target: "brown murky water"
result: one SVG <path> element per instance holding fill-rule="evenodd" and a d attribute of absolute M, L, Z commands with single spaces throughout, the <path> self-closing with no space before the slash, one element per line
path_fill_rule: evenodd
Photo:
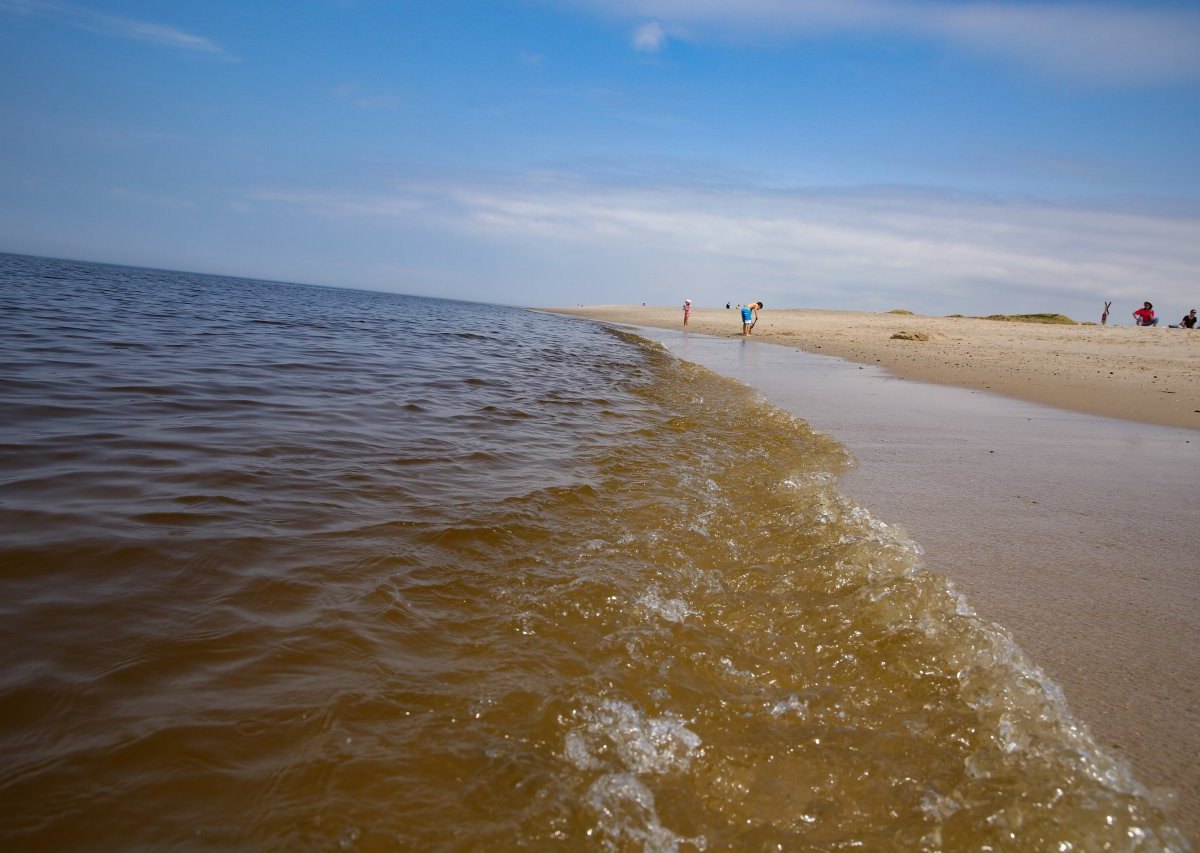
<path fill-rule="evenodd" d="M 985 626 L 944 579 L 923 568 L 919 547 L 837 492 L 845 451 L 747 390 L 641 340 L 587 324 L 500 307 L 0 256 L 4 422 L 0 427 L 0 746 L 0 839 L 8 849 L 500 849 L 1182 849 L 1183 841 L 1137 784 L 1075 724 L 1052 685 L 999 630 Z"/>

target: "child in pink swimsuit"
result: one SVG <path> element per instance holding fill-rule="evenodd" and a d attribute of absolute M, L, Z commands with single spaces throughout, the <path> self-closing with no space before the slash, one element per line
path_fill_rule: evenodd
<path fill-rule="evenodd" d="M 691 309 L 692 300 L 686 298 L 683 304 L 683 325 L 688 325 Z"/>

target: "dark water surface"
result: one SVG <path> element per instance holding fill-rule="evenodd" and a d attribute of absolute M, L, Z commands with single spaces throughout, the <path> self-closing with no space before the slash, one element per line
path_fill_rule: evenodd
<path fill-rule="evenodd" d="M 598 326 L 511 308 L 0 255 L 0 749 L 0 840 L 6 849 L 844 849 L 1183 850 L 1170 821 L 1121 765 L 1104 755 L 1068 712 L 1057 690 L 1002 632 L 983 623 L 943 578 L 923 568 L 919 546 L 836 491 L 845 450 L 738 384 L 675 358 L 652 343 Z"/>

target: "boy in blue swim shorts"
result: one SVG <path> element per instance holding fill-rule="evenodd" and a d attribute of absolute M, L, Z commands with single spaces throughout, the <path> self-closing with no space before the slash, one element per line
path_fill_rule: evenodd
<path fill-rule="evenodd" d="M 761 300 L 757 302 L 748 304 L 741 306 L 741 315 L 743 327 L 743 336 L 750 336 L 753 325 L 757 322 L 758 316 L 758 311 L 763 308 L 764 304 Z"/>

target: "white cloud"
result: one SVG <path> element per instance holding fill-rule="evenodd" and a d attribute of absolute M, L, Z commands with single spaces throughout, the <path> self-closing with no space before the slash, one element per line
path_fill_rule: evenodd
<path fill-rule="evenodd" d="M 92 10 L 85 7 L 56 0 L 0 0 L 0 11 L 31 17 L 43 18 L 68 26 L 106 36 L 157 44 L 177 49 L 201 53 L 228 60 L 236 59 L 229 52 L 208 38 L 165 24 L 122 17 Z"/>
<path fill-rule="evenodd" d="M 901 306 L 930 313 L 1012 313 L 1054 311 L 1090 318 L 1092 303 L 1110 298 L 1120 304 L 1148 299 L 1167 307 L 1193 300 L 1192 281 L 1200 262 L 1200 216 L 951 196 L 897 189 L 771 191 L 747 187 L 721 190 L 668 186 L 634 188 L 550 178 L 528 178 L 523 181 L 405 187 L 394 193 L 367 198 L 278 193 L 260 194 L 257 199 L 297 205 L 322 216 L 362 217 L 402 233 L 414 225 L 439 230 L 480 256 L 501 251 L 519 273 L 511 289 L 537 287 L 537 276 L 570 270 L 574 293 L 555 282 L 561 301 L 641 301 L 657 286 L 671 290 L 686 283 L 690 292 L 711 302 L 724 302 L 730 289 L 752 282 L 756 291 L 778 304 L 881 310 Z"/>
<path fill-rule="evenodd" d="M 656 22 L 651 22 L 642 25 L 635 30 L 633 36 L 633 46 L 638 50 L 644 52 L 659 52 L 666 43 L 666 34 L 660 24 Z"/>
<path fill-rule="evenodd" d="M 913 37 L 947 45 L 951 49 L 1006 61 L 1027 69 L 1077 81 L 1139 85 L 1195 80 L 1200 76 L 1200 10 L 1128 0 L 1102 3 L 1008 0 L 686 0 L 544 0 L 551 3 L 587 8 L 626 19 L 654 19 L 680 39 L 684 33 L 695 40 L 720 40 L 728 38 L 811 38 L 836 33 L 889 37 Z"/>

